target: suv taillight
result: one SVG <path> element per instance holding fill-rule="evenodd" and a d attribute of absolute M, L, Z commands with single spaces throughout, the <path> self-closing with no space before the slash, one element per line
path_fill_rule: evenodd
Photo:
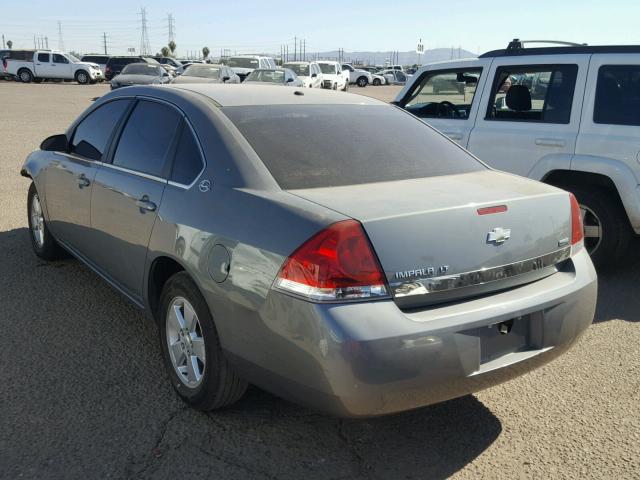
<path fill-rule="evenodd" d="M 384 274 L 361 224 L 354 220 L 346 220 L 332 224 L 309 239 L 286 259 L 274 283 L 275 288 L 316 301 L 330 301 L 384 297 L 388 295 Z"/>
<path fill-rule="evenodd" d="M 572 230 L 571 235 L 571 240 L 572 250 L 575 251 L 579 250 L 583 245 L 584 234 L 584 230 L 581 212 L 580 207 L 577 200 L 573 194 L 569 193 L 570 197 L 571 213 L 571 226 Z"/>

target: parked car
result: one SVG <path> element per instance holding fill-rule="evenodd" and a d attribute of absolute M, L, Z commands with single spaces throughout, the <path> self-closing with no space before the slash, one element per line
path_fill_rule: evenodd
<path fill-rule="evenodd" d="M 74 80 L 81 84 L 95 83 L 105 79 L 100 66 L 94 63 L 82 62 L 71 54 L 55 50 L 33 50 L 13 53 L 3 60 L 7 64 L 5 72 L 26 83 L 48 79 L 65 80 Z"/>
<path fill-rule="evenodd" d="M 294 87 L 304 87 L 305 85 L 303 81 L 299 79 L 293 71 L 287 68 L 275 68 L 273 69 L 255 69 L 245 78 L 244 83 L 253 84 L 262 83 Z"/>
<path fill-rule="evenodd" d="M 387 85 L 388 83 L 387 79 L 382 75 L 375 73 L 371 73 L 372 81 L 372 85 L 377 86 L 383 85 Z"/>
<path fill-rule="evenodd" d="M 525 48 L 518 42 L 513 42 L 507 49 L 488 52 L 476 59 L 447 62 L 423 66 L 395 99 L 396 103 L 443 132 L 493 167 L 564 188 L 574 193 L 580 203 L 585 226 L 586 247 L 598 268 L 612 266 L 626 258 L 630 241 L 640 230 L 640 169 L 638 139 L 640 113 L 640 46 L 573 46 Z M 465 92 L 453 92 L 446 96 L 435 96 L 434 86 L 442 79 L 457 77 L 465 81 Z"/>
<path fill-rule="evenodd" d="M 384 77 L 388 85 L 406 85 L 407 79 L 411 77 L 398 69 L 387 69 L 379 72 L 378 74 Z"/>
<path fill-rule="evenodd" d="M 134 85 L 148 85 L 152 84 L 159 85 L 166 84 L 171 81 L 171 75 L 160 65 L 156 65 L 144 63 L 134 63 L 126 65 L 122 70 L 120 74 L 112 78 L 111 82 L 111 89 L 114 90 L 122 87 L 126 87 Z"/>
<path fill-rule="evenodd" d="M 194 83 L 240 83 L 240 77 L 234 73 L 232 69 L 224 65 L 206 64 L 192 64 L 186 68 L 183 74 L 171 80 L 173 84 Z"/>
<path fill-rule="evenodd" d="M 234 72 L 240 77 L 241 81 L 244 81 L 251 72 L 255 69 L 269 69 L 278 68 L 273 58 L 260 56 L 246 55 L 242 55 L 240 56 L 234 56 L 226 59 L 226 65 L 232 68 Z"/>
<path fill-rule="evenodd" d="M 328 89 L 347 91 L 349 84 L 349 73 L 342 70 L 342 66 L 339 62 L 322 60 L 317 62 L 323 75 L 323 88 Z"/>
<path fill-rule="evenodd" d="M 7 63 L 6 59 L 10 57 L 11 53 L 11 50 L 0 50 L 0 79 L 13 79 L 14 77 L 10 74 L 6 72 Z"/>
<path fill-rule="evenodd" d="M 318 64 L 315 62 L 295 61 L 297 62 L 287 62 L 283 64 L 283 68 L 287 68 L 293 71 L 304 84 L 305 87 L 312 88 L 322 88 L 323 84 L 323 75 Z"/>
<path fill-rule="evenodd" d="M 349 83 L 357 85 L 359 87 L 365 87 L 369 84 L 373 84 L 373 79 L 372 75 L 368 71 L 361 69 L 357 69 L 349 64 L 342 64 L 342 70 L 348 72 L 349 76 Z"/>
<path fill-rule="evenodd" d="M 20 173 L 32 180 L 27 199 L 31 245 L 40 259 L 53 260 L 66 249 L 157 320 L 164 363 L 176 392 L 191 406 L 205 411 L 230 404 L 242 397 L 248 382 L 288 399 L 345 417 L 388 414 L 446 400 L 503 382 L 542 365 L 564 353 L 594 320 L 597 276 L 583 245 L 579 207 L 570 193 L 548 185 L 492 170 L 419 120 L 397 108 L 360 95 L 336 95 L 311 88 L 296 96 L 289 89 L 250 85 L 191 85 L 163 88 L 137 87 L 114 91 L 98 99 L 63 134 L 47 138 L 26 160 Z"/>
<path fill-rule="evenodd" d="M 88 55 L 84 55 L 80 58 L 82 62 L 86 62 L 93 63 L 99 65 L 104 75 L 106 65 L 110 57 L 109 55 L 90 54 Z"/>
<path fill-rule="evenodd" d="M 160 64 L 154 59 L 149 57 L 131 56 L 114 56 L 109 58 L 105 67 L 105 78 L 109 80 L 121 73 L 122 69 L 127 65 L 135 63 L 148 63 L 152 65 L 159 66 Z"/>

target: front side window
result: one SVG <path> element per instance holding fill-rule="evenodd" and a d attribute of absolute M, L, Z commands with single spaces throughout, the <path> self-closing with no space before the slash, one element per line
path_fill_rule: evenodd
<path fill-rule="evenodd" d="M 640 65 L 605 65 L 600 67 L 598 74 L 594 111 L 594 123 L 606 124 L 640 126 Z"/>
<path fill-rule="evenodd" d="M 92 160 L 98 161 L 102 161 L 108 145 L 109 140 L 116 126 L 122 117 L 129 104 L 129 100 L 117 100 L 102 105 L 92 112 L 79 123 L 74 132 L 70 148 L 70 153 Z"/>
<path fill-rule="evenodd" d="M 39 53 L 37 57 L 38 62 L 45 63 L 49 63 L 50 59 L 50 54 L 46 53 Z"/>
<path fill-rule="evenodd" d="M 578 68 L 577 65 L 545 65 L 541 66 L 513 66 L 499 67 L 496 72 L 486 119 L 508 121 L 519 121 L 553 123 L 565 124 L 569 123 Z"/>
<path fill-rule="evenodd" d="M 479 79 L 482 72 L 481 68 L 424 72 L 409 93 L 404 108 L 413 114 L 421 118 L 444 118 L 467 119 L 471 109 Z M 393 75 L 395 71 L 391 70 L 383 73 Z"/>
<path fill-rule="evenodd" d="M 174 137 L 181 118 L 177 111 L 163 104 L 149 101 L 139 101 L 128 120 L 118 143 L 113 160 L 114 165 L 156 176 L 162 176 L 169 149 Z"/>
<path fill-rule="evenodd" d="M 60 54 L 53 54 L 53 63 L 67 64 L 69 62 L 67 58 Z"/>
<path fill-rule="evenodd" d="M 178 142 L 173 164 L 171 175 L 171 180 L 184 185 L 190 185 L 196 178 L 203 168 L 204 163 L 202 159 L 200 149 L 196 139 L 190 127 L 184 122 Z"/>

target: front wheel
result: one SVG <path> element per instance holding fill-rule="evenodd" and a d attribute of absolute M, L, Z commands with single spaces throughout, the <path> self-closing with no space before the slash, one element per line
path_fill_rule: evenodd
<path fill-rule="evenodd" d="M 83 70 L 81 70 L 76 73 L 75 78 L 77 83 L 83 85 L 89 84 L 90 78 L 87 72 Z"/>
<path fill-rule="evenodd" d="M 606 269 L 620 263 L 627 251 L 632 234 L 625 211 L 610 191 L 594 188 L 585 189 L 579 188 L 565 187 L 575 195 L 580 207 L 584 228 L 584 244 L 595 266 L 599 269 Z"/>
<path fill-rule="evenodd" d="M 34 183 L 29 187 L 27 202 L 28 222 L 32 247 L 36 255 L 41 258 L 48 261 L 56 260 L 64 257 L 64 251 L 55 240 L 51 234 L 44 218 L 42 204 Z"/>
<path fill-rule="evenodd" d="M 368 82 L 368 80 L 367 78 L 363 76 L 358 78 L 356 83 L 358 87 L 362 88 L 367 86 Z"/>
<path fill-rule="evenodd" d="M 347 92 L 349 87 L 349 83 L 350 82 L 346 81 L 343 89 L 342 90 L 343 92 Z"/>
<path fill-rule="evenodd" d="M 224 355 L 213 319 L 207 303 L 194 282 L 186 272 L 180 272 L 170 278 L 163 289 L 158 314 L 158 319 L 161 347 L 166 367 L 173 385 L 180 397 L 193 408 L 205 411 L 228 406 L 241 398 L 246 390 L 248 384 L 234 372 Z"/>
<path fill-rule="evenodd" d="M 377 79 L 374 79 L 372 83 L 374 87 L 375 86 L 380 86 L 381 84 L 381 80 L 376 78 Z"/>

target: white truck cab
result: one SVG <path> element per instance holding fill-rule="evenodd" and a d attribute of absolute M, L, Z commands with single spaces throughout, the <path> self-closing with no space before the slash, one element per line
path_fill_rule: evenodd
<path fill-rule="evenodd" d="M 328 89 L 347 91 L 349 84 L 349 72 L 346 70 L 343 71 L 342 65 L 336 61 L 321 60 L 317 62 L 323 75 L 323 88 Z"/>
<path fill-rule="evenodd" d="M 585 227 L 585 244 L 597 266 L 603 267 L 623 258 L 633 234 L 640 234 L 640 46 L 588 46 L 561 42 L 564 46 L 524 48 L 524 42 L 513 40 L 507 49 L 485 53 L 478 58 L 434 63 L 421 67 L 396 97 L 394 103 L 422 119 L 473 153 L 491 167 L 545 182 L 572 191 L 579 201 Z"/>
<path fill-rule="evenodd" d="M 46 79 L 74 80 L 81 84 L 93 83 L 104 80 L 104 75 L 98 63 L 82 62 L 71 54 L 55 50 L 34 50 L 22 59 L 7 59 L 6 71 L 23 82 L 40 81 Z"/>

